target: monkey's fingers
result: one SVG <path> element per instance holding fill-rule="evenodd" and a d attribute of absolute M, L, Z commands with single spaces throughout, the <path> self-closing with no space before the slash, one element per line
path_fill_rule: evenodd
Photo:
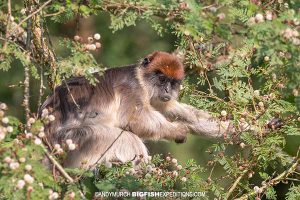
<path fill-rule="evenodd" d="M 187 137 L 183 137 L 181 138 L 176 138 L 175 141 L 177 144 L 185 143 L 187 141 Z"/>

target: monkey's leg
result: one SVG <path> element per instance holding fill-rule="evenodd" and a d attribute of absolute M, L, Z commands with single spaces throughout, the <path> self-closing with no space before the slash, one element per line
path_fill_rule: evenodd
<path fill-rule="evenodd" d="M 181 123 L 168 121 L 161 113 L 157 111 L 152 108 L 146 107 L 148 108 L 141 108 L 141 109 L 137 111 L 137 115 L 129 122 L 130 127 L 133 132 L 134 133 L 143 138 L 151 139 L 155 140 L 164 139 L 179 141 L 183 141 L 185 140 L 188 129 L 186 125 Z"/>
<path fill-rule="evenodd" d="M 139 137 L 132 133 L 128 131 L 124 131 L 118 128 L 105 126 L 101 125 L 94 125 L 84 128 L 70 130 L 73 132 L 66 134 L 66 139 L 71 138 L 74 142 L 78 144 L 78 148 L 72 151 L 68 151 L 67 157 L 64 162 L 64 166 L 69 167 L 78 167 L 87 168 L 91 166 L 94 167 L 97 163 L 114 162 L 122 162 L 122 163 L 130 161 L 140 156 L 146 159 L 148 158 L 148 152 L 146 147 L 143 142 Z"/>

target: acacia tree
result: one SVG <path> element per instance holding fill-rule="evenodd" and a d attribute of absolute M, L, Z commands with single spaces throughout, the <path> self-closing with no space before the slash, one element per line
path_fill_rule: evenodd
<path fill-rule="evenodd" d="M 25 123 L 6 114 L 7 106 L 3 102 L 0 106 L 1 173 L 0 180 L 0 189 L 1 199 L 27 199 L 91 198 L 96 191 L 205 191 L 207 200 L 213 197 L 224 199 L 259 199 L 263 197 L 276 200 L 277 196 L 274 187 L 282 182 L 289 184 L 289 190 L 286 194 L 287 199 L 300 199 L 299 174 L 299 149 L 291 156 L 284 152 L 287 136 L 292 135 L 299 137 L 299 121 L 300 97 L 298 93 L 300 78 L 300 39 L 299 35 L 300 13 L 299 3 L 292 1 L 285 2 L 281 0 L 265 2 L 256 0 L 229 1 L 201 1 L 153 0 L 141 1 L 137 0 L 115 1 L 98 0 L 58 1 L 26 0 L 15 3 L 10 0 L 5 0 L 0 3 L 0 70 L 8 71 L 16 60 L 22 63 L 24 70 L 24 82 L 20 85 L 24 90 L 24 107 Z M 139 20 L 146 20 L 159 35 L 169 31 L 177 37 L 176 47 L 178 54 L 184 57 L 184 61 L 187 71 L 187 80 L 182 91 L 181 99 L 199 108 L 208 110 L 221 120 L 230 120 L 236 131 L 232 134 L 224 134 L 221 141 L 217 142 L 208 150 L 212 157 L 207 166 L 199 166 L 192 160 L 180 166 L 170 155 L 164 158 L 158 155 L 154 156 L 151 162 L 137 170 L 133 169 L 130 163 L 119 166 L 99 166 L 97 172 L 63 169 L 58 161 L 65 156 L 65 151 L 72 150 L 69 143 L 49 150 L 41 143 L 44 136 L 43 125 L 55 119 L 44 110 L 41 119 L 36 119 L 36 115 L 29 107 L 31 90 L 30 79 L 40 80 L 39 105 L 43 99 L 44 86 L 47 82 L 50 90 L 73 75 L 85 75 L 93 85 L 97 82 L 92 72 L 103 70 L 101 63 L 97 63 L 91 53 L 101 47 L 98 34 L 88 39 L 74 33 L 74 38 L 63 38 L 60 42 L 67 47 L 68 55 L 60 55 L 55 52 L 50 39 L 47 24 L 55 22 L 63 23 L 97 15 L 104 12 L 110 15 L 112 32 L 134 25 Z M 53 172 L 47 169 L 40 163 L 46 153 L 54 165 Z M 215 167 L 223 167 L 222 176 L 215 175 Z M 204 176 L 203 172 L 209 172 L 209 177 Z M 233 148 L 239 150 L 234 152 L 229 150 Z"/>

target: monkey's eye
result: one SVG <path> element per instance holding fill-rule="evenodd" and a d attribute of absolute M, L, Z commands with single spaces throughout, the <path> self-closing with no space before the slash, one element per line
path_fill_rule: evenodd
<path fill-rule="evenodd" d="M 143 66 L 145 66 L 149 64 L 150 63 L 150 59 L 148 58 L 144 58 L 143 62 L 142 63 Z"/>
<path fill-rule="evenodd" d="M 159 76 L 159 79 L 160 83 L 164 83 L 167 82 L 167 78 L 164 76 Z"/>

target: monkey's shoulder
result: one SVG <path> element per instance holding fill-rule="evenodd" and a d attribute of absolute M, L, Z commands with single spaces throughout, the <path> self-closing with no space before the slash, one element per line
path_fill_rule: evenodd
<path fill-rule="evenodd" d="M 89 80 L 86 77 L 82 76 L 73 77 L 67 80 L 62 82 L 60 86 L 56 87 L 54 93 L 49 96 L 42 107 L 56 107 L 56 108 L 64 106 L 65 107 L 72 108 L 71 110 L 75 109 L 77 104 L 81 106 L 91 105 L 91 102 L 98 102 L 100 101 L 108 103 L 114 99 L 116 94 L 122 94 L 129 97 L 134 93 L 132 92 L 138 92 L 138 83 L 135 72 L 136 66 L 135 64 L 121 67 L 113 68 L 106 70 L 103 74 L 95 73 L 93 74 L 97 81 L 95 85 L 90 84 Z"/>

